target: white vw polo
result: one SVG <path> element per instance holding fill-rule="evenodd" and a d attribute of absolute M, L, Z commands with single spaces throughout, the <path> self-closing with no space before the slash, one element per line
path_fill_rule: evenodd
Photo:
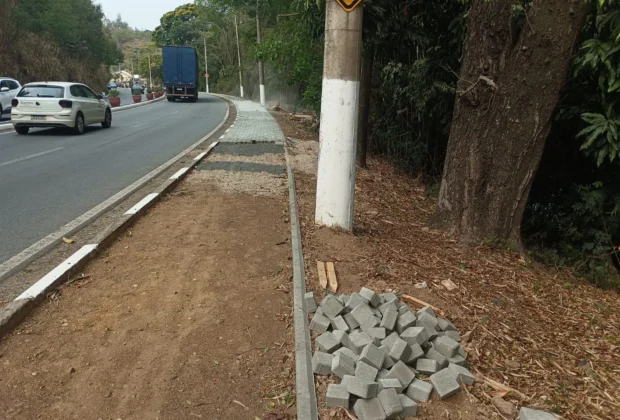
<path fill-rule="evenodd" d="M 84 133 L 86 125 L 102 123 L 103 128 L 111 128 L 112 116 L 111 108 L 101 95 L 96 94 L 86 85 L 77 83 L 57 82 L 37 82 L 24 85 L 12 102 L 11 121 L 17 133 L 22 134 L 27 134 L 31 128 L 58 127 L 65 127 L 72 128 L 74 133 L 80 135 Z"/>

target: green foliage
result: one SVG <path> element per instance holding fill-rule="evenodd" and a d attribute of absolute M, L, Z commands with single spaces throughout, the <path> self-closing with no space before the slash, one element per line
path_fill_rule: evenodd
<path fill-rule="evenodd" d="M 142 94 L 142 93 L 141 89 L 132 89 L 132 95 L 137 96 L 141 96 Z"/>
<path fill-rule="evenodd" d="M 120 94 L 119 90 L 113 89 L 109 91 L 108 94 L 109 97 L 118 97 Z"/>
<path fill-rule="evenodd" d="M 202 38 L 202 30 L 206 29 L 205 25 L 198 17 L 197 5 L 189 3 L 178 7 L 173 11 L 166 13 L 160 20 L 161 25 L 156 28 L 152 36 L 153 40 L 158 46 L 169 45 L 175 45 L 179 46 L 188 45 L 194 45 L 198 40 Z"/>
<path fill-rule="evenodd" d="M 600 166 L 608 156 L 610 162 L 614 162 L 619 150 L 620 140 L 618 136 L 618 132 L 620 128 L 620 119 L 614 119 L 615 115 L 611 106 L 607 106 L 605 115 L 592 113 L 586 113 L 582 114 L 582 119 L 589 124 L 588 126 L 578 133 L 577 137 L 586 136 L 586 141 L 582 144 L 581 149 L 586 151 L 589 154 L 596 154 L 597 165 Z"/>

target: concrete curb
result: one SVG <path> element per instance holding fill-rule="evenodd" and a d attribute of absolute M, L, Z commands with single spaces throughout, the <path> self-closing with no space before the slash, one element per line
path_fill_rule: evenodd
<path fill-rule="evenodd" d="M 296 388 L 297 420 L 318 420 L 317 400 L 311 359 L 312 355 L 310 332 L 309 332 L 307 312 L 304 306 L 305 280 L 304 259 L 302 245 L 294 176 L 287 149 L 285 146 L 285 155 L 288 177 L 290 212 L 293 273 L 293 282 L 294 296 L 293 300 L 295 347 L 296 379 Z"/>
<path fill-rule="evenodd" d="M 149 173 L 134 183 L 107 200 L 61 228 L 60 230 L 49 235 L 0 265 L 0 281 L 8 277 L 29 264 L 36 259 L 44 254 L 61 241 L 63 236 L 69 235 L 79 230 L 96 218 L 114 206 L 157 176 L 163 172 L 216 133 L 226 122 L 230 114 L 230 102 L 226 101 L 229 105 L 225 116 L 222 122 L 213 130 L 188 148 L 184 150 L 174 157 Z"/>
<path fill-rule="evenodd" d="M 148 195 L 125 213 L 121 218 L 105 229 L 89 244 L 83 246 L 79 250 L 48 273 L 5 307 L 0 309 L 0 338 L 7 334 L 32 311 L 37 304 L 44 300 L 48 293 L 54 290 L 61 284 L 69 280 L 71 275 L 81 269 L 102 250 L 106 248 L 130 226 L 134 223 L 161 199 L 165 194 L 169 192 L 207 156 L 219 142 L 215 141 L 205 151 L 192 160 L 191 164 L 174 174 L 152 193 Z"/>
<path fill-rule="evenodd" d="M 148 101 L 143 102 L 135 104 L 126 105 L 114 108 L 111 108 L 112 112 L 119 112 L 148 105 L 158 102 L 164 101 L 162 100 L 166 98 L 166 95 L 163 95 L 162 97 Z M 13 131 L 13 125 L 9 122 L 0 124 L 0 132 Z"/>

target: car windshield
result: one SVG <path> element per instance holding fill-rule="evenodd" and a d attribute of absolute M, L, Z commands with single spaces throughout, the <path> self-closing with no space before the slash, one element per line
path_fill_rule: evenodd
<path fill-rule="evenodd" d="M 64 98 L 64 88 L 59 86 L 41 85 L 29 85 L 31 86 L 26 86 L 19 92 L 18 97 L 27 97 L 50 98 Z"/>

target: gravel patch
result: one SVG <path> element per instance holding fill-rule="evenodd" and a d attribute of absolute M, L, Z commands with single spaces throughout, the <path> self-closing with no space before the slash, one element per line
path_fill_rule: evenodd
<path fill-rule="evenodd" d="M 218 170 L 211 170 L 209 171 L 195 171 L 186 178 L 185 182 L 192 184 L 210 183 L 214 185 L 224 193 L 231 194 L 245 193 L 255 196 L 277 196 L 285 194 L 287 187 L 286 176 L 277 176 L 262 172 L 257 173 L 253 172 L 230 171 Z"/>

